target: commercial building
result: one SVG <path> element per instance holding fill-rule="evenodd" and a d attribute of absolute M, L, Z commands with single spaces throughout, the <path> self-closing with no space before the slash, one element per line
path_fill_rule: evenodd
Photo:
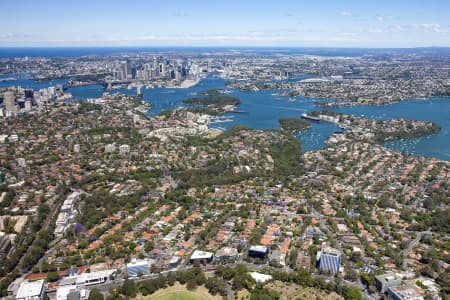
<path fill-rule="evenodd" d="M 334 274 L 339 272 L 340 271 L 341 263 L 341 255 L 339 251 L 339 250 L 329 247 L 325 247 L 318 253 L 319 259 L 319 269 L 323 271 L 328 271 L 334 273 Z"/>
<path fill-rule="evenodd" d="M 235 262 L 238 258 L 238 252 L 236 248 L 228 247 L 223 247 L 216 252 L 215 256 L 216 260 L 223 262 Z"/>
<path fill-rule="evenodd" d="M 59 286 L 86 286 L 98 284 L 103 283 L 109 280 L 109 277 L 115 273 L 117 269 L 112 269 L 108 270 L 100 271 L 88 273 L 83 273 L 79 275 L 70 276 L 62 279 L 59 284 Z"/>
<path fill-rule="evenodd" d="M 269 249 L 267 246 L 261 245 L 254 245 L 249 247 L 248 254 L 250 257 L 259 258 L 265 258 L 267 257 L 269 253 Z"/>
<path fill-rule="evenodd" d="M 13 113 L 13 114 L 17 113 L 17 107 L 15 103 L 15 96 L 14 92 L 10 91 L 8 91 L 3 94 L 3 102 L 7 111 Z"/>
<path fill-rule="evenodd" d="M 150 270 L 149 266 L 149 262 L 146 260 L 137 260 L 135 259 L 130 262 L 130 263 L 125 266 L 127 266 L 127 270 L 128 276 L 138 276 L 140 275 L 149 274 Z"/>
<path fill-rule="evenodd" d="M 18 290 L 16 297 L 17 300 L 40 300 L 44 299 L 45 290 L 44 285 L 44 279 L 43 279 L 31 282 L 25 281 L 27 282 L 22 282 Z"/>
<path fill-rule="evenodd" d="M 424 300 L 424 298 L 422 294 L 420 289 L 418 287 L 410 285 L 402 285 L 400 286 L 395 286 L 388 288 L 388 299 L 397 300 Z"/>
<path fill-rule="evenodd" d="M 168 263 L 168 267 L 171 268 L 176 268 L 179 264 L 181 261 L 181 257 L 177 256 L 173 256 Z"/>
<path fill-rule="evenodd" d="M 388 288 L 401 285 L 402 281 L 401 277 L 394 273 L 386 273 L 388 274 L 384 274 L 376 276 L 375 275 L 375 280 L 376 286 L 380 293 L 384 293 L 386 292 Z"/>
<path fill-rule="evenodd" d="M 209 252 L 202 251 L 198 250 L 195 250 L 191 256 L 190 258 L 190 262 L 193 263 L 196 261 L 200 262 L 201 263 L 208 263 L 212 262 L 214 255 L 213 253 Z"/>
<path fill-rule="evenodd" d="M 87 289 L 79 288 L 75 286 L 61 286 L 63 287 L 58 287 L 56 291 L 56 300 L 69 300 L 73 299 L 80 300 L 87 300 L 89 296 L 89 290 Z"/>

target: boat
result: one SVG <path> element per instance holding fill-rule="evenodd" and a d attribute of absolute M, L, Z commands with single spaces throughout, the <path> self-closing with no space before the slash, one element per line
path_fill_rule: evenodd
<path fill-rule="evenodd" d="M 302 115 L 301 113 L 301 118 L 317 122 L 320 122 L 320 118 L 308 115 L 304 113 Z"/>
<path fill-rule="evenodd" d="M 291 98 L 290 97 L 288 101 L 291 102 L 295 102 L 296 100 L 296 98 L 292 97 Z"/>

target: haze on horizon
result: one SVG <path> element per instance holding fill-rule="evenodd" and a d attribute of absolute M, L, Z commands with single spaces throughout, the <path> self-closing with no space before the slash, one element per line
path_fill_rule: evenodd
<path fill-rule="evenodd" d="M 450 46 L 450 22 L 447 15 L 450 10 L 450 1 L 440 0 L 418 1 L 420 0 L 374 1 L 347 0 L 341 1 L 324 0 L 318 1 L 302 1 L 288 0 L 272 1 L 240 0 L 216 1 L 199 0 L 197 1 L 163 0 L 147 1 L 139 0 L 133 1 L 89 0 L 65 1 L 47 0 L 37 1 L 15 0 L 1 0 L 0 9 L 3 13 L 0 22 L 0 47 L 107 46 L 247 46 L 312 47 L 405 47 Z"/>

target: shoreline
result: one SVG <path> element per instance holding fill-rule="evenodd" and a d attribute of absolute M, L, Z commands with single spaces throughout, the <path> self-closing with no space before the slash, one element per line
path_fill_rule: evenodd
<path fill-rule="evenodd" d="M 201 80 L 201 78 L 199 78 L 194 80 L 190 79 L 187 79 L 183 81 L 180 85 L 175 88 L 180 88 L 184 89 L 193 87 L 197 85 Z"/>

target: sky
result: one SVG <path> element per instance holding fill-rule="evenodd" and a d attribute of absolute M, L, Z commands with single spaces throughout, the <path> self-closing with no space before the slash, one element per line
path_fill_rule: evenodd
<path fill-rule="evenodd" d="M 450 46 L 450 1 L 446 0 L 296 0 L 145 0 L 75 0 L 71 1 L 59 0 L 0 0 L 0 47 L 104 46 L 254 46 L 287 47 L 411 47 Z"/>

